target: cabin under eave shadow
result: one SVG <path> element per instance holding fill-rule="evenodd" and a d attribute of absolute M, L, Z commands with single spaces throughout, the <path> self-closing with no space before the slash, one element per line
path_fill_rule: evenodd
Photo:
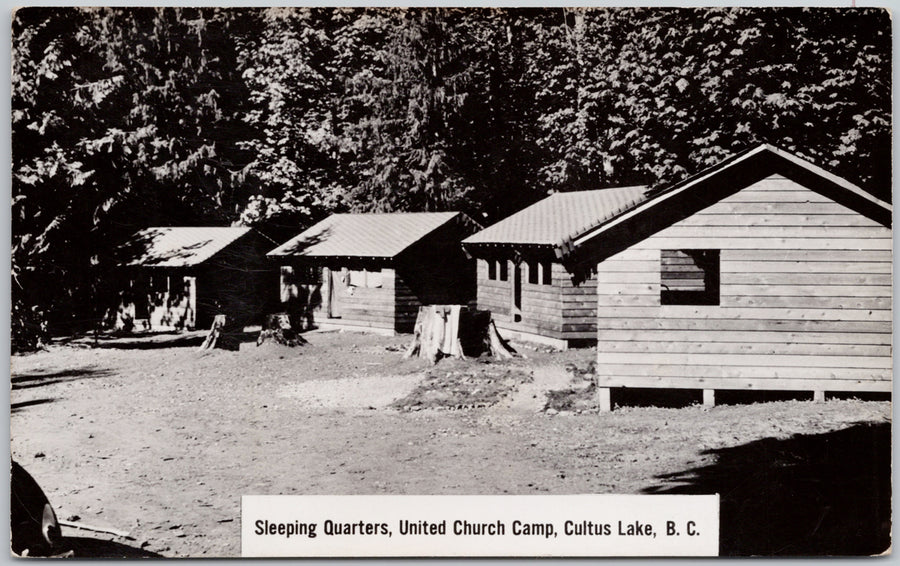
<path fill-rule="evenodd" d="M 570 261 L 573 239 L 593 227 L 599 225 L 641 200 L 646 187 L 633 186 L 554 194 L 464 240 L 463 245 L 467 252 L 477 259 L 477 303 L 479 309 L 490 310 L 497 326 L 505 337 L 545 344 L 560 349 L 596 344 L 597 316 L 596 279 L 589 264 L 586 268 Z"/>
<path fill-rule="evenodd" d="M 267 314 L 277 307 L 277 296 L 272 290 L 277 283 L 277 271 L 265 258 L 265 253 L 274 244 L 271 240 L 253 229 L 242 227 L 151 227 L 138 232 L 116 251 L 121 262 L 118 272 L 120 295 L 112 323 L 116 329 L 130 331 L 166 331 L 208 328 L 216 314 L 226 313 L 236 318 L 239 325 L 259 324 Z"/>
<path fill-rule="evenodd" d="M 268 260 L 280 266 L 281 277 L 280 290 L 282 309 L 289 314 L 295 328 L 342 329 L 390 335 L 413 332 L 419 306 L 431 304 L 451 304 L 474 305 L 475 289 L 475 264 L 463 251 L 459 242 L 478 229 L 478 225 L 462 213 L 446 212 L 442 213 L 365 213 L 332 215 L 269 253 Z"/>

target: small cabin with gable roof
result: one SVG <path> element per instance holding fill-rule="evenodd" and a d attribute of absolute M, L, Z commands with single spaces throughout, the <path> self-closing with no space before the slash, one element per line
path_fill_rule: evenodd
<path fill-rule="evenodd" d="M 456 212 L 411 212 L 407 213 L 356 213 L 334 214 L 268 253 L 268 257 L 281 265 L 281 297 L 283 308 L 290 314 L 295 327 L 312 326 L 358 330 L 389 335 L 412 332 L 419 307 L 430 304 L 472 304 L 474 300 L 474 262 L 463 253 L 460 241 L 481 227 L 464 214 Z"/>
<path fill-rule="evenodd" d="M 556 193 L 463 240 L 464 249 L 477 259 L 477 308 L 491 311 L 496 325 L 506 336 L 547 344 L 562 349 L 573 346 L 593 344 L 596 340 L 597 318 L 596 279 L 591 273 L 575 269 L 570 260 L 575 249 L 575 242 L 580 236 L 642 200 L 646 189 L 642 185 L 584 191 Z"/>
<path fill-rule="evenodd" d="M 610 409 L 610 387 L 703 389 L 705 403 L 714 404 L 714 390 L 777 390 L 812 391 L 819 400 L 829 391 L 892 391 L 892 207 L 853 184 L 797 156 L 766 144 L 735 156 L 695 176 L 652 195 L 575 239 L 576 262 L 596 277 L 597 369 L 601 408 Z"/>
<path fill-rule="evenodd" d="M 256 324 L 275 306 L 273 289 L 278 274 L 265 259 L 265 253 L 275 243 L 254 229 L 243 227 L 151 227 L 138 232 L 117 250 L 121 271 L 122 288 L 115 322 L 115 327 L 142 330 L 172 330 L 208 328 L 217 313 L 226 313 L 237 318 L 239 324 Z"/>

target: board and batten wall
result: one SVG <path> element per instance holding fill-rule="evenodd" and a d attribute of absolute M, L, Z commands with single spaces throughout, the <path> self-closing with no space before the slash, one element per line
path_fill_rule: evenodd
<path fill-rule="evenodd" d="M 705 389 L 705 401 L 711 401 L 714 389 L 814 391 L 819 399 L 828 391 L 891 391 L 892 367 L 892 248 L 891 229 L 788 179 L 772 175 L 664 229 L 598 264 L 597 370 L 599 387 L 649 387 Z M 714 249 L 720 250 L 719 305 L 661 305 L 661 250 Z M 601 389 L 601 405 L 608 404 L 608 389 Z"/>
<path fill-rule="evenodd" d="M 538 263 L 523 262 L 521 266 L 522 272 L 522 320 L 515 322 L 512 314 L 514 265 L 512 260 L 500 260 L 507 262 L 507 280 L 503 281 L 498 278 L 493 280 L 488 277 L 488 260 L 479 259 L 477 265 L 477 304 L 479 309 L 491 311 L 494 320 L 499 329 L 522 333 L 522 338 L 548 337 L 560 347 L 566 347 L 570 341 L 593 341 L 596 337 L 596 279 L 591 278 L 577 285 L 573 283 L 572 276 L 561 263 L 551 262 L 551 285 L 543 284 L 542 273 L 537 276 L 538 283 L 529 283 L 528 270 Z"/>

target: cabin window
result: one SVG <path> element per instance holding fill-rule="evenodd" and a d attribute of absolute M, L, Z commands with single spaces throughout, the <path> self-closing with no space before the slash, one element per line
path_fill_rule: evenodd
<path fill-rule="evenodd" d="M 366 286 L 370 288 L 381 288 L 383 284 L 383 279 L 382 274 L 380 270 L 374 271 L 370 271 L 366 270 L 367 275 Z"/>
<path fill-rule="evenodd" d="M 497 280 L 497 262 L 494 260 L 487 260 L 488 272 L 488 280 Z"/>
<path fill-rule="evenodd" d="M 499 277 L 500 281 L 508 281 L 508 263 L 505 259 L 499 262 Z"/>
<path fill-rule="evenodd" d="M 720 270 L 720 250 L 661 250 L 661 305 L 719 305 Z"/>
<path fill-rule="evenodd" d="M 533 261 L 528 263 L 528 283 L 536 285 L 539 283 L 538 263 Z"/>
<path fill-rule="evenodd" d="M 358 287 L 379 288 L 383 286 L 383 279 L 380 271 L 369 271 L 364 269 L 362 270 L 350 270 L 348 273 L 348 286 Z"/>
<path fill-rule="evenodd" d="M 540 263 L 541 273 L 541 281 L 543 285 L 552 285 L 552 262 L 548 261 L 544 261 Z"/>

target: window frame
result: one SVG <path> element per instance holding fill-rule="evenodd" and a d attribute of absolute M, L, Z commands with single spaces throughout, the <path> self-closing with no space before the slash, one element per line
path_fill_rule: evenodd
<path fill-rule="evenodd" d="M 539 262 L 532 260 L 527 262 L 527 267 L 528 273 L 527 280 L 528 284 L 533 285 L 540 285 Z"/>
<path fill-rule="evenodd" d="M 692 306 L 719 306 L 721 302 L 721 249 L 665 249 L 660 251 L 660 304 L 665 306 L 669 305 Z M 671 277 L 667 278 L 667 274 L 678 272 L 667 268 L 675 264 L 674 260 L 679 253 L 694 259 L 694 265 L 703 275 L 703 289 L 670 289 L 675 282 L 688 279 Z"/>
<path fill-rule="evenodd" d="M 552 272 L 552 268 L 553 264 L 552 261 L 545 260 L 540 262 L 540 268 L 541 272 L 540 277 L 541 284 L 551 286 L 553 285 Z"/>

